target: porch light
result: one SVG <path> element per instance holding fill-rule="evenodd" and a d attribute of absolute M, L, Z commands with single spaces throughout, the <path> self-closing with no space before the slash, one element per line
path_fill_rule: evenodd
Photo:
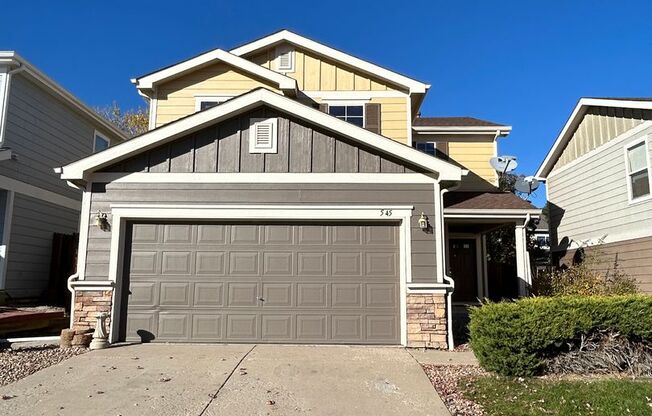
<path fill-rule="evenodd" d="M 426 230 L 429 228 L 428 219 L 426 215 L 422 212 L 418 221 L 419 227 L 422 230 Z"/>
<path fill-rule="evenodd" d="M 110 231 L 111 226 L 109 222 L 108 221 L 107 214 L 102 212 L 98 210 L 95 220 L 96 220 L 96 225 L 103 231 Z"/>

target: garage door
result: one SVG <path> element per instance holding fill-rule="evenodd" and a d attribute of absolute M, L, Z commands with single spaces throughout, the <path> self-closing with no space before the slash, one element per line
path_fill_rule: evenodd
<path fill-rule="evenodd" d="M 247 342 L 393 344 L 400 343 L 399 326 L 399 275 L 398 226 L 383 224 L 156 224 L 138 223 L 126 227 L 129 234 L 127 264 L 129 291 L 126 312 L 126 339 L 138 341 L 144 338 L 162 342 Z"/>

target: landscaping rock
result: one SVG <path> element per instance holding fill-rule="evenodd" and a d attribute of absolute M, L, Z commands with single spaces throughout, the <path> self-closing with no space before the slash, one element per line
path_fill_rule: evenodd
<path fill-rule="evenodd" d="M 84 353 L 88 349 L 76 347 L 62 349 L 52 345 L 44 345 L 40 346 L 18 347 L 8 348 L 0 351 L 0 386 L 9 384 L 52 365 L 56 364 L 73 356 Z"/>
<path fill-rule="evenodd" d="M 458 385 L 462 379 L 477 377 L 488 374 L 478 366 L 474 365 L 451 365 L 439 366 L 426 364 L 422 366 L 429 379 L 453 416 L 483 416 L 485 413 L 482 407 L 476 403 L 463 397 Z"/>

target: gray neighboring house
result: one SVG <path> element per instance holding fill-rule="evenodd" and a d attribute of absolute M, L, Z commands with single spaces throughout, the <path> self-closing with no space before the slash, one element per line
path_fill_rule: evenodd
<path fill-rule="evenodd" d="M 81 192 L 61 181 L 53 169 L 125 140 L 125 135 L 67 91 L 13 51 L 0 51 L 0 237 L 0 291 L 4 291 L 14 298 L 38 298 L 48 289 L 53 233 L 71 234 L 77 232 L 81 205 Z"/>
<path fill-rule="evenodd" d="M 599 253 L 599 267 L 604 270 L 613 269 L 615 263 L 630 276 L 636 278 L 642 291 L 652 293 L 652 215 L 651 170 L 652 158 L 650 139 L 652 132 L 652 98 L 581 98 L 536 174 L 547 179 L 547 196 L 550 212 L 550 240 L 553 256 L 564 264 L 571 263 L 578 248 Z"/>

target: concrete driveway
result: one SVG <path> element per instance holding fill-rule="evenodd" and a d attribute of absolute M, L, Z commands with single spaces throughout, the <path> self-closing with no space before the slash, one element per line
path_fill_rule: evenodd
<path fill-rule="evenodd" d="M 96 414 L 101 415 L 297 415 L 301 414 L 322 415 L 450 415 L 418 364 L 406 350 L 398 348 L 249 345 L 156 345 L 124 346 L 83 354 L 41 371 L 0 389 L 0 394 L 12 398 L 0 401 L 0 414 L 23 415 L 47 414 L 52 415 Z"/>

